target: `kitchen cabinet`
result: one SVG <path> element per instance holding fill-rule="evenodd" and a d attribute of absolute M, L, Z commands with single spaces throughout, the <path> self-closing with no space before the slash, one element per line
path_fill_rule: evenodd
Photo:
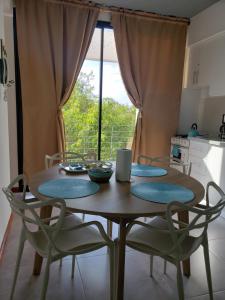
<path fill-rule="evenodd" d="M 225 192 L 225 142 L 222 142 L 197 138 L 191 138 L 190 141 L 189 156 L 189 160 L 192 164 L 191 175 L 193 177 L 202 183 L 205 188 L 206 188 L 208 182 L 213 181 L 221 187 Z M 219 198 L 217 194 L 211 191 L 210 194 L 211 204 L 213 205 L 217 202 Z M 225 217 L 225 211 L 221 214 Z"/>
<path fill-rule="evenodd" d="M 199 77 L 200 67 L 200 63 L 201 47 L 199 46 L 192 46 L 194 47 L 190 47 L 189 57 L 188 72 L 188 87 L 190 88 L 194 88 L 199 86 Z"/>
<path fill-rule="evenodd" d="M 191 88 L 209 86 L 209 96 L 224 96 L 225 94 L 225 57 L 225 33 L 193 45 L 190 48 L 189 59 L 188 82 L 188 87 L 193 87 Z"/>

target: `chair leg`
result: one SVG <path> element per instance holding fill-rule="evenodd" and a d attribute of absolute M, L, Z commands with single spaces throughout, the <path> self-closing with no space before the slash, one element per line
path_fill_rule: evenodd
<path fill-rule="evenodd" d="M 109 220 L 107 220 L 107 234 L 111 239 L 112 237 L 112 232 L 113 226 L 113 222 Z"/>
<path fill-rule="evenodd" d="M 85 218 L 85 214 L 83 212 L 82 216 L 82 220 L 84 223 Z"/>
<path fill-rule="evenodd" d="M 16 264 L 14 274 L 13 282 L 11 291 L 10 296 L 10 300 L 14 299 L 13 298 L 14 293 L 17 279 L 20 265 L 22 255 L 24 247 L 25 239 L 24 235 L 24 231 L 22 229 L 21 233 L 19 243 L 18 251 L 16 260 Z"/>
<path fill-rule="evenodd" d="M 212 281 L 211 275 L 210 260 L 209 256 L 208 241 L 206 238 L 203 244 L 204 254 L 204 255 L 206 271 L 208 286 L 210 298 L 210 300 L 213 300 L 213 296 Z"/>
<path fill-rule="evenodd" d="M 178 290 L 179 300 L 184 300 L 184 296 L 183 281 L 181 267 L 180 262 L 177 262 L 176 266 L 177 268 L 177 286 Z"/>
<path fill-rule="evenodd" d="M 115 239 L 114 244 L 114 293 L 115 297 L 113 298 L 116 298 L 117 292 L 117 288 L 118 276 L 117 278 L 118 274 L 118 239 Z"/>
<path fill-rule="evenodd" d="M 115 247 L 113 246 L 111 247 L 107 247 L 109 248 L 110 256 L 110 300 L 114 300 L 115 286 Z"/>
<path fill-rule="evenodd" d="M 72 265 L 71 278 L 74 278 L 75 268 L 75 263 L 76 257 L 74 254 L 72 257 Z"/>
<path fill-rule="evenodd" d="M 43 282 L 41 291 L 41 295 L 40 300 L 45 300 L 46 296 L 47 289 L 48 285 L 49 277 L 50 270 L 51 258 L 49 254 L 47 260 L 47 261 L 44 274 Z"/>
<path fill-rule="evenodd" d="M 166 274 L 167 268 L 167 262 L 164 258 L 164 274 Z"/>
<path fill-rule="evenodd" d="M 153 277 L 153 268 L 154 256 L 152 255 L 150 255 L 150 277 Z"/>
<path fill-rule="evenodd" d="M 61 268 L 62 266 L 62 262 L 63 258 L 60 259 L 59 267 Z"/>

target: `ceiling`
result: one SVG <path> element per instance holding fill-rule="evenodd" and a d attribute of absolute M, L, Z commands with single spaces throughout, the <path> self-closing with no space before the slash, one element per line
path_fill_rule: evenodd
<path fill-rule="evenodd" d="M 190 18 L 194 16 L 208 7 L 220 0 L 93 0 L 93 2 L 99 3 L 104 5 L 111 6 L 122 7 L 135 10 L 139 10 L 158 13 L 164 15 L 168 15 L 180 17 L 186 17 Z"/>

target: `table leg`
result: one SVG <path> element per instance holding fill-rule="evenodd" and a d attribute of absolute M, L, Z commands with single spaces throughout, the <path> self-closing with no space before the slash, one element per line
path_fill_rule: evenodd
<path fill-rule="evenodd" d="M 126 234 L 127 230 L 126 225 L 126 221 L 122 220 L 119 224 L 119 229 L 118 246 L 117 251 L 118 251 L 117 255 L 118 259 L 117 273 L 116 280 L 117 281 L 116 284 L 117 288 L 116 293 L 116 300 L 123 300 L 124 296 L 123 297 L 124 291 L 124 282 L 125 262 L 125 258 L 126 238 Z"/>
<path fill-rule="evenodd" d="M 33 275 L 40 275 L 41 269 L 42 267 L 43 257 L 41 257 L 36 251 L 35 256 L 35 257 L 33 269 Z M 40 211 L 40 218 L 47 218 L 51 217 L 52 210 L 52 206 L 44 206 L 46 207 L 42 207 Z"/>
<path fill-rule="evenodd" d="M 184 261 L 183 262 L 183 274 L 188 277 L 190 277 L 191 273 L 190 264 L 190 258 Z M 182 211 L 178 213 L 178 220 L 180 221 L 188 224 L 189 222 L 189 215 L 188 211 Z"/>

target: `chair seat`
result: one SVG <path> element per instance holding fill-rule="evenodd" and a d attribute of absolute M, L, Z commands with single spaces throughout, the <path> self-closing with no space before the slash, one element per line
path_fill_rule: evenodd
<path fill-rule="evenodd" d="M 106 241 L 105 241 L 97 230 L 91 226 L 86 226 L 79 229 L 67 231 L 61 230 L 58 234 L 55 240 L 55 243 L 58 248 L 63 251 L 70 251 L 75 250 L 81 254 L 86 252 L 93 251 L 97 249 L 106 245 Z M 47 255 L 47 240 L 43 232 L 44 231 L 38 231 L 33 233 L 32 232 L 32 236 L 30 242 L 32 238 L 32 243 L 34 247 L 41 256 L 46 257 Z M 82 224 L 81 219 L 76 216 L 77 215 L 70 215 L 65 217 L 63 227 L 64 229 Z M 54 249 L 52 251 L 52 259 L 58 259 L 64 256 L 69 255 L 60 253 Z"/>
<path fill-rule="evenodd" d="M 178 253 L 174 251 L 169 254 L 167 254 L 170 250 L 173 247 L 174 243 L 169 232 L 159 232 L 155 230 L 152 230 L 140 225 L 134 225 L 131 230 L 127 236 L 127 245 L 135 249 L 148 254 L 156 255 L 167 258 L 169 260 L 173 259 L 178 256 Z M 183 260 L 190 255 L 188 254 L 192 252 L 198 248 L 200 244 L 195 237 L 189 236 L 185 238 L 182 244 L 182 249 L 181 251 L 182 255 L 179 259 Z M 158 229 L 168 230 L 168 224 L 166 220 L 160 217 L 157 217 L 151 221 L 146 223 Z"/>

